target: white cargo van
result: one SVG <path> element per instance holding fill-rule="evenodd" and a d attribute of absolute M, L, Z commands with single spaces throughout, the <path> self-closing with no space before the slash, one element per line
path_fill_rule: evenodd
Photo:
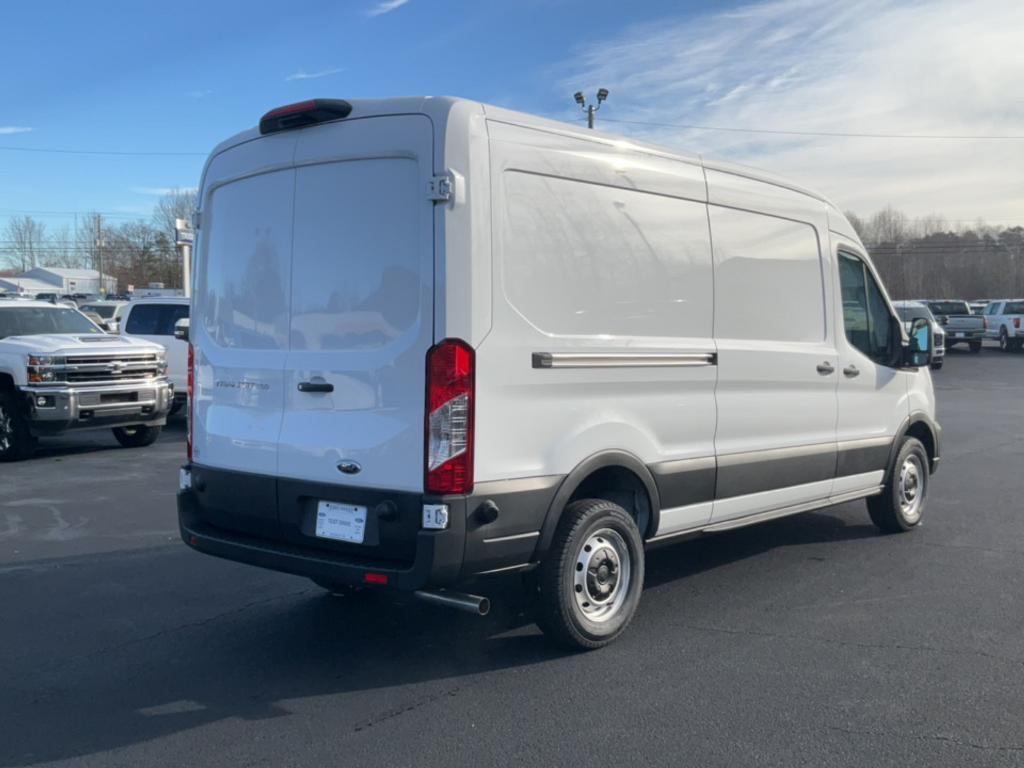
<path fill-rule="evenodd" d="M 453 590 L 487 575 L 523 571 L 543 630 L 561 644 L 592 649 L 615 639 L 635 613 L 643 583 L 645 545 L 749 524 L 862 498 L 882 531 L 905 531 L 919 524 L 941 446 L 929 369 L 930 325 L 921 319 L 907 335 L 850 223 L 821 196 L 772 176 L 451 97 L 373 101 L 316 100 L 273 110 L 253 129 L 215 148 L 201 182 L 191 339 L 193 394 L 189 463 L 182 469 L 179 509 L 183 540 L 201 552 L 305 576 L 334 591 L 357 585 L 411 590 L 424 599 L 485 612 L 487 599 Z"/>

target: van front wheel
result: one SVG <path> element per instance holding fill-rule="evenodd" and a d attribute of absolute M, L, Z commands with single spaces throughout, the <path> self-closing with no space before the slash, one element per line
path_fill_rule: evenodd
<path fill-rule="evenodd" d="M 571 503 L 563 513 L 550 548 L 537 573 L 539 592 L 537 603 L 537 622 L 546 635 L 557 644 L 570 649 L 596 649 L 609 643 L 624 631 L 633 617 L 640 599 L 644 576 L 644 555 L 643 542 L 634 520 L 622 507 L 603 499 L 588 499 Z"/>
<path fill-rule="evenodd" d="M 915 438 L 907 437 L 897 453 L 882 493 L 866 500 L 871 519 L 883 533 L 896 533 L 907 531 L 919 525 L 924 514 L 929 480 L 929 460 L 923 444 Z"/>

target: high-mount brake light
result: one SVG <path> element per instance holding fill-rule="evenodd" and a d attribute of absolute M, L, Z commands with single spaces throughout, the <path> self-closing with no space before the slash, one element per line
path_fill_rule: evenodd
<path fill-rule="evenodd" d="M 466 342 L 456 339 L 446 339 L 430 349 L 427 355 L 427 376 L 425 442 L 425 491 L 434 494 L 464 494 L 472 491 L 473 483 L 474 406 L 475 390 L 475 353 Z"/>
<path fill-rule="evenodd" d="M 264 135 L 271 133 L 346 118 L 352 111 L 352 105 L 347 101 L 335 99 L 313 99 L 273 109 L 262 116 L 259 123 L 259 132 Z"/>

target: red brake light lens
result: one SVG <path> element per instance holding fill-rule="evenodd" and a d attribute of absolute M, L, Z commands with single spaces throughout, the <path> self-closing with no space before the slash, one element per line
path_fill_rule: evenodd
<path fill-rule="evenodd" d="M 1020 317 L 1016 317 L 1013 319 L 1013 323 L 1014 327 L 1019 329 L 1021 326 L 1021 319 Z"/>
<path fill-rule="evenodd" d="M 348 116 L 352 110 L 352 106 L 348 101 L 333 99 L 313 99 L 273 109 L 262 116 L 259 125 L 259 130 L 262 135 L 279 131 L 302 127 L 322 122 L 342 119 Z"/>
<path fill-rule="evenodd" d="M 436 494 L 463 494 L 471 492 L 473 485 L 473 439 L 474 423 L 475 355 L 473 349 L 462 340 L 446 339 L 431 349 L 427 356 L 427 381 L 425 439 L 425 492 Z"/>

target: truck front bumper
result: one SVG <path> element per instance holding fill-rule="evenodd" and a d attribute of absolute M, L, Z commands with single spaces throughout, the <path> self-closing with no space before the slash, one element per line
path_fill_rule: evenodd
<path fill-rule="evenodd" d="M 20 389 L 27 399 L 29 420 L 32 431 L 38 434 L 55 434 L 78 429 L 107 428 L 134 425 L 158 426 L 164 424 L 174 396 L 173 387 L 165 379 L 151 382 L 102 386 L 76 387 L 72 385 L 30 386 Z"/>

